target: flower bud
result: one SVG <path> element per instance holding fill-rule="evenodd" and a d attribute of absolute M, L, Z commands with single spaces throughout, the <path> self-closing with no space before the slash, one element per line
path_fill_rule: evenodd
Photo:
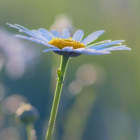
<path fill-rule="evenodd" d="M 18 120 L 23 123 L 26 124 L 32 123 L 36 120 L 38 119 L 39 115 L 37 109 L 29 104 L 22 104 L 16 112 L 16 116 L 17 120 Z"/>

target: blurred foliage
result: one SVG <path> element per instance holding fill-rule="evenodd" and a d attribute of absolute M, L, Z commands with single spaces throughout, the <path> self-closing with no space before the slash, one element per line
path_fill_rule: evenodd
<path fill-rule="evenodd" d="M 53 0 L 33 0 L 0 0 L 0 26 L 10 32 L 19 33 L 14 29 L 9 28 L 5 23 L 16 23 L 28 28 L 33 29 L 44 28 L 49 29 L 53 24 L 55 19 L 58 14 L 65 14 L 72 19 L 75 28 L 85 30 L 85 36 L 97 30 L 102 29 L 106 31 L 97 41 L 109 39 L 115 40 L 120 39 L 126 40 L 125 44 L 133 50 L 131 51 L 114 51 L 111 55 L 95 56 L 88 56 L 82 55 L 76 58 L 72 58 L 69 64 L 59 109 L 54 136 L 55 140 L 73 139 L 80 140 L 92 139 L 101 140 L 140 140 L 140 113 L 139 109 L 140 103 L 140 66 L 139 62 L 140 56 L 139 38 L 140 24 L 140 0 L 75 0 L 61 0 L 57 1 Z M 35 59 L 41 59 L 36 65 L 33 76 L 29 76 L 33 73 L 27 71 L 20 79 L 12 79 L 5 73 L 5 65 L 0 72 L 0 95 L 1 93 L 0 99 L 2 106 L 7 98 L 8 97 L 14 94 L 22 95 L 27 98 L 30 103 L 38 109 L 41 118 L 35 123 L 35 128 L 37 132 L 37 136 L 39 140 L 44 138 L 47 126 L 53 99 L 54 88 L 56 73 L 59 63 L 60 56 L 59 56 L 51 52 L 47 53 L 43 53 Z M 5 140 L 20 140 L 18 139 L 24 140 L 25 131 L 22 126 L 17 125 L 13 120 L 14 120 L 13 114 L 6 113 L 4 107 L 0 108 L 0 136 Z M 105 73 L 105 78 L 103 82 L 97 84 L 93 82 L 91 85 L 85 85 L 76 82 L 77 86 L 79 90 L 71 89 L 71 83 L 77 78 L 76 73 L 79 67 L 86 63 L 93 65 L 96 70 L 97 77 Z M 21 43 L 31 44 L 32 48 L 38 47 L 41 51 L 46 47 L 37 44 L 22 40 Z M 101 69 L 96 69 L 97 64 Z"/>

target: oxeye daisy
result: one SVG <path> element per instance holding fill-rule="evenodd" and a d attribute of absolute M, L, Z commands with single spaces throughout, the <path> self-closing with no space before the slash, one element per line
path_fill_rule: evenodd
<path fill-rule="evenodd" d="M 62 34 L 55 30 L 51 30 L 51 32 L 45 29 L 41 28 L 37 30 L 29 30 L 26 28 L 20 25 L 16 24 L 12 25 L 13 24 L 8 24 L 9 26 L 17 29 L 21 32 L 25 33 L 26 34 L 30 36 L 16 35 L 16 36 L 20 38 L 26 39 L 32 41 L 33 41 L 42 45 L 44 45 L 49 48 L 44 50 L 44 52 L 47 52 L 52 51 L 60 55 L 63 55 L 69 57 L 73 57 L 78 56 L 82 54 L 89 55 L 99 55 L 108 54 L 112 53 L 109 51 L 122 50 L 132 50 L 121 43 L 125 41 L 123 40 L 117 40 L 113 41 L 109 40 L 105 40 L 100 42 L 91 44 L 94 41 L 101 35 L 106 31 L 102 30 L 101 30 L 94 32 L 83 39 L 84 33 L 84 31 L 82 30 L 77 30 L 71 38 L 68 30 L 67 29 L 63 29 Z"/>
<path fill-rule="evenodd" d="M 52 51 L 57 54 L 61 55 L 61 60 L 60 67 L 57 71 L 57 75 L 58 75 L 55 93 L 54 99 L 53 103 L 49 122 L 48 129 L 46 136 L 46 140 L 51 140 L 51 138 L 53 131 L 57 113 L 58 109 L 59 102 L 61 94 L 63 84 L 67 66 L 70 57 L 73 57 L 78 56 L 82 54 L 91 55 L 99 55 L 108 54 L 112 53 L 109 51 L 120 50 L 132 50 L 121 43 L 125 41 L 123 40 L 114 40 L 116 41 L 107 40 L 92 44 L 90 44 L 98 38 L 98 37 L 104 33 L 104 30 L 101 30 L 94 32 L 85 38 L 83 39 L 84 34 L 83 30 L 77 30 L 71 38 L 68 29 L 63 29 L 62 34 L 55 30 L 51 30 L 51 32 L 45 29 L 39 28 L 41 29 L 35 30 L 29 30 L 26 28 L 20 25 L 14 24 L 16 25 L 8 24 L 11 27 L 18 29 L 20 31 L 30 36 L 16 35 L 17 37 L 33 41 L 42 45 L 44 45 L 49 48 L 44 50 L 44 52 L 47 52 Z"/>

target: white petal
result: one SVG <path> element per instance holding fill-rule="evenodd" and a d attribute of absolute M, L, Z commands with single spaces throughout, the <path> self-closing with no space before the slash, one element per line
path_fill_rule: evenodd
<path fill-rule="evenodd" d="M 37 36 L 43 40 L 48 43 L 49 41 L 49 39 L 44 36 L 41 32 L 35 30 L 31 30 L 31 33 L 32 31 L 35 35 L 36 33 L 36 37 Z"/>
<path fill-rule="evenodd" d="M 57 50 L 59 51 L 64 51 L 69 52 L 73 52 L 73 47 L 68 47 L 70 46 L 64 48 L 62 49 Z"/>
<path fill-rule="evenodd" d="M 78 48 L 80 49 L 76 49 L 72 50 L 75 52 L 80 53 L 82 54 L 83 51 L 84 53 L 85 49 L 86 48 Z"/>
<path fill-rule="evenodd" d="M 44 52 L 55 51 L 59 51 L 61 49 L 56 48 L 58 49 L 46 49 L 42 51 Z"/>
<path fill-rule="evenodd" d="M 30 32 L 30 30 L 20 25 L 16 24 L 13 24 L 16 26 L 21 28 L 22 29 Z"/>
<path fill-rule="evenodd" d="M 87 55 L 97 55 L 110 54 L 110 52 L 108 51 L 98 51 L 93 49 L 89 49 L 82 48 L 78 49 L 74 49 L 73 51 L 79 53 Z"/>
<path fill-rule="evenodd" d="M 80 42 L 82 39 L 84 35 L 84 31 L 82 30 L 77 30 L 74 34 L 72 38 L 72 39 L 78 41 L 76 42 Z"/>
<path fill-rule="evenodd" d="M 131 48 L 127 47 L 124 45 L 122 46 L 116 46 L 103 49 L 100 50 L 110 51 L 121 50 L 131 50 Z"/>
<path fill-rule="evenodd" d="M 69 39 L 70 38 L 70 34 L 68 30 L 67 29 L 63 29 L 62 33 L 62 37 L 66 39 Z"/>
<path fill-rule="evenodd" d="M 17 35 L 15 36 L 23 39 L 26 39 L 37 43 L 48 47 L 51 48 L 55 48 L 53 49 L 58 48 L 54 46 L 45 42 L 41 40 L 36 39 L 31 37 L 21 35 Z"/>
<path fill-rule="evenodd" d="M 41 40 L 36 39 L 31 37 L 21 35 L 17 35 L 15 36 L 20 38 L 29 40 L 40 44 L 45 45 L 45 42 Z"/>
<path fill-rule="evenodd" d="M 41 28 L 37 30 L 42 33 L 42 34 L 48 41 L 53 40 L 51 39 L 55 37 L 52 33 L 45 29 Z"/>
<path fill-rule="evenodd" d="M 66 47 L 62 49 L 62 51 L 66 51 L 69 52 L 73 51 L 73 47 Z"/>
<path fill-rule="evenodd" d="M 59 32 L 55 30 L 52 29 L 51 31 L 54 36 L 58 38 L 62 37 L 61 36 Z"/>
<path fill-rule="evenodd" d="M 19 31 L 27 34 L 30 35 L 30 36 L 40 40 L 45 41 L 37 35 L 31 31 L 22 26 L 18 25 L 14 25 L 6 23 L 8 24 L 6 25 L 10 25 L 8 26 L 18 29 Z M 18 28 L 18 26 L 19 26 L 19 27 Z"/>
<path fill-rule="evenodd" d="M 125 41 L 126 40 L 115 40 L 117 41 L 112 41 L 108 43 L 103 44 L 95 46 L 93 44 L 89 46 L 85 47 L 87 48 L 94 49 L 98 50 L 104 47 L 110 46 L 113 45 L 118 44 Z"/>
<path fill-rule="evenodd" d="M 111 40 L 103 40 L 105 41 L 98 42 L 91 45 L 90 46 L 94 46 L 99 45 L 106 43 L 111 42 Z M 85 46 L 88 47 L 89 47 L 89 46 Z"/>
<path fill-rule="evenodd" d="M 98 31 L 97 31 L 91 34 L 81 41 L 81 44 L 82 42 L 85 46 L 97 39 L 99 36 L 105 32 L 104 30 L 100 30 Z"/>

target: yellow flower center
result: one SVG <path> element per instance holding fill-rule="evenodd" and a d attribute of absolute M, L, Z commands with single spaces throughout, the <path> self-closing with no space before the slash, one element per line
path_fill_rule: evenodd
<path fill-rule="evenodd" d="M 73 49 L 84 48 L 85 48 L 84 44 L 76 41 L 74 40 L 72 40 L 72 38 L 67 39 L 57 38 L 53 38 L 50 42 L 49 40 L 49 44 L 50 44 L 57 47 L 57 48 L 62 49 L 65 47 L 70 46 L 68 47 L 73 47 Z"/>

